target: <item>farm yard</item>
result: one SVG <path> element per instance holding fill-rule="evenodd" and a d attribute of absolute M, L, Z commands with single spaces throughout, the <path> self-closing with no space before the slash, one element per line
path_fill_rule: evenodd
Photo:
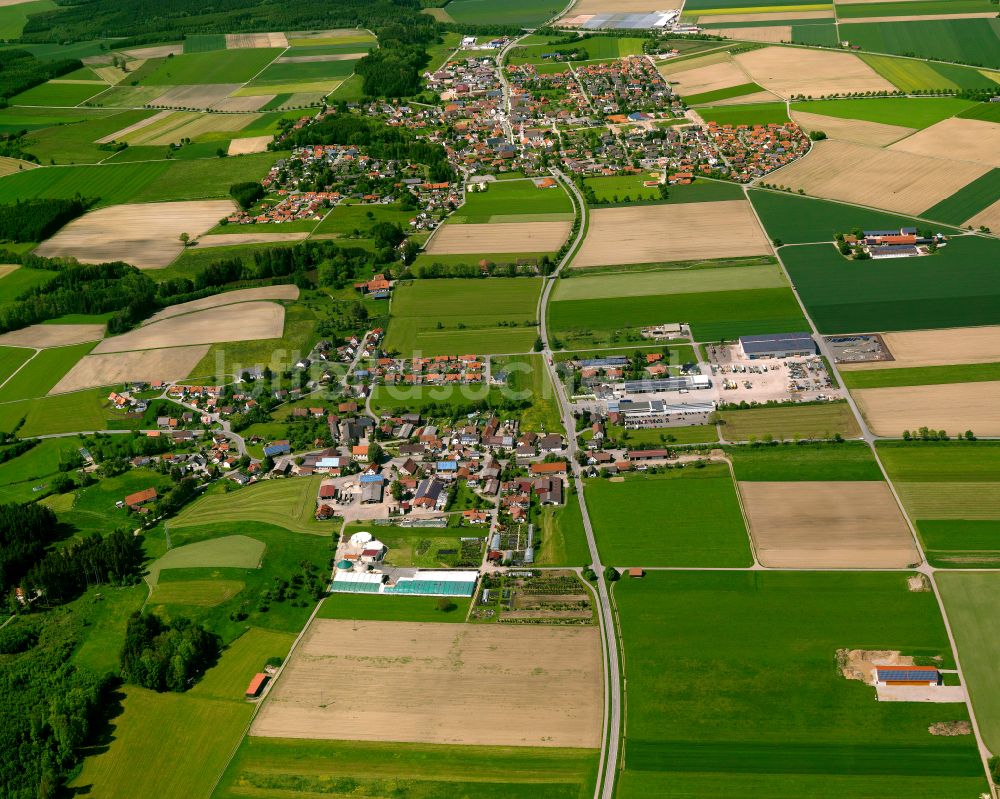
<path fill-rule="evenodd" d="M 315 619 L 255 720 L 249 734 L 264 737 L 479 745 L 595 748 L 600 745 L 602 683 L 599 635 L 597 628 L 518 625 L 459 625 Z M 489 711 L 492 701 L 482 682 L 483 674 L 497 669 L 501 656 L 505 675 L 526 689 L 507 698 L 508 722 L 499 726 Z M 362 714 L 353 707 L 358 688 L 349 677 L 363 667 L 370 690 Z M 438 721 L 428 726 L 427 715 L 433 711 Z"/>
<path fill-rule="evenodd" d="M 746 792 L 790 799 L 804 794 L 821 799 L 870 796 L 873 784 L 888 796 L 974 795 L 986 787 L 981 765 L 972 736 L 931 736 L 927 727 L 936 722 L 968 719 L 964 704 L 877 703 L 874 688 L 843 677 L 837 668 L 838 651 L 863 646 L 934 658 L 941 668 L 951 668 L 953 658 L 933 593 L 908 591 L 906 574 L 867 573 L 701 572 L 650 572 L 641 580 L 623 580 L 613 587 L 623 640 L 626 695 L 624 765 L 618 780 L 618 796 L 702 796 Z M 663 663 L 684 661 L 685 665 L 663 680 Z"/>

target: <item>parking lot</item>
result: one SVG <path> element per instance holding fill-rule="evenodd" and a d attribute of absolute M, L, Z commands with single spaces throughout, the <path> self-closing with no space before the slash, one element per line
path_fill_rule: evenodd
<path fill-rule="evenodd" d="M 833 387 L 823 360 L 817 356 L 804 357 L 757 359 L 753 360 L 742 357 L 738 345 L 707 345 L 706 350 L 710 364 L 713 383 L 719 402 L 727 403 L 775 401 L 779 402 L 819 400 L 842 397 L 842 391 Z"/>

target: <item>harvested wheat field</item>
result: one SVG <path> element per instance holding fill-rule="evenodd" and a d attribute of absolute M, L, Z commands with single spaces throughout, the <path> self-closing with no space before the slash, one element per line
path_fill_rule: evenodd
<path fill-rule="evenodd" d="M 203 310 L 252 301 L 267 300 L 294 300 L 299 298 L 299 288 L 294 285 L 276 285 L 234 290 L 179 304 L 169 306 L 158 312 L 142 323 L 143 326 L 158 322 L 168 318 Z"/>
<path fill-rule="evenodd" d="M 276 303 L 264 301 L 257 301 L 229 305 L 167 318 L 154 324 L 150 324 L 102 341 L 91 354 L 100 354 L 232 341 L 271 339 L 281 337 L 284 327 L 284 307 Z"/>
<path fill-rule="evenodd" d="M 250 730 L 253 736 L 516 746 L 599 747 L 603 715 L 603 680 L 599 630 L 593 627 L 570 627 L 355 621 L 315 619 L 289 662 L 284 668 Z M 499 712 L 493 685 L 516 686 L 516 690 L 503 690 L 503 707 Z M 408 601 L 407 597 L 384 597 L 384 602 Z M 359 679 L 364 681 L 363 699 L 359 694 Z"/>
<path fill-rule="evenodd" d="M 285 33 L 261 33 L 229 34 L 225 35 L 227 49 L 283 48 L 288 48 L 288 42 Z"/>
<path fill-rule="evenodd" d="M 144 128 L 161 123 L 161 122 L 177 112 L 167 110 L 163 110 L 151 116 L 96 140 L 96 143 L 100 144 L 118 140 L 125 140 L 131 134 L 136 133 Z"/>
<path fill-rule="evenodd" d="M 806 11 L 788 11 L 769 13 L 765 13 L 705 14 L 697 18 L 698 24 L 749 22 L 776 22 L 788 20 L 829 19 L 835 17 L 832 8 L 828 10 Z"/>
<path fill-rule="evenodd" d="M 749 83 L 749 79 L 741 69 L 729 60 L 668 75 L 668 79 L 674 86 L 675 93 L 683 96 L 718 90 Z"/>
<path fill-rule="evenodd" d="M 919 562 L 910 531 L 887 484 L 882 482 L 834 481 L 830 482 L 739 482 L 739 488 L 758 559 L 762 565 L 781 568 L 903 568 Z"/>
<path fill-rule="evenodd" d="M 90 212 L 66 225 L 56 235 L 39 245 L 34 253 L 47 257 L 72 256 L 85 263 L 101 263 L 119 260 L 128 262 L 140 269 L 163 268 L 183 250 L 180 234 L 186 233 L 193 238 L 213 227 L 219 219 L 231 213 L 235 206 L 230 200 L 215 200 L 117 205 Z"/>
<path fill-rule="evenodd" d="M 898 332 L 882 334 L 883 340 L 895 360 L 860 363 L 837 364 L 840 371 L 858 371 L 1000 362 L 1000 326 L 977 327 Z"/>
<path fill-rule="evenodd" d="M 232 113 L 238 113 L 259 111 L 262 107 L 271 101 L 277 95 L 257 95 L 251 96 L 228 97 L 212 106 L 212 110 L 221 112 Z"/>
<path fill-rule="evenodd" d="M 36 168 L 40 165 L 12 157 L 0 156 L 0 177 L 15 173 L 19 171 Z"/>
<path fill-rule="evenodd" d="M 0 346 L 39 348 L 56 347 L 83 343 L 103 338 L 105 328 L 104 324 L 37 324 L 0 335 Z"/>
<path fill-rule="evenodd" d="M 240 84 L 202 84 L 204 85 L 175 86 L 146 104 L 153 107 L 196 108 L 208 109 L 228 97 L 231 93 L 240 88 Z"/>
<path fill-rule="evenodd" d="M 775 95 L 766 91 L 762 91 L 736 97 L 713 101 L 709 104 L 713 107 L 732 105 L 744 105 L 757 103 L 774 102 L 781 100 Z"/>
<path fill-rule="evenodd" d="M 892 146 L 890 150 L 953 160 L 970 161 L 992 167 L 1000 167 L 1000 124 L 976 119 L 965 119 L 954 117 L 937 123 Z"/>
<path fill-rule="evenodd" d="M 122 51 L 122 53 L 135 59 L 142 59 L 165 58 L 172 55 L 175 56 L 183 54 L 183 43 L 178 44 L 164 45 L 129 49 Z"/>
<path fill-rule="evenodd" d="M 914 430 L 924 426 L 957 435 L 969 430 L 980 436 L 1000 436 L 1000 381 L 979 382 L 880 388 L 855 390 L 851 392 L 873 433 L 882 436 L 901 436 L 904 430 Z"/>
<path fill-rule="evenodd" d="M 805 112 L 792 111 L 792 119 L 804 129 L 811 132 L 817 130 L 824 132 L 832 139 L 879 147 L 885 146 L 897 141 L 915 132 L 915 129 L 901 126 L 858 120 L 846 119 Z"/>
<path fill-rule="evenodd" d="M 473 253 L 544 252 L 558 250 L 567 239 L 573 224 L 569 221 L 502 224 L 444 224 L 431 238 L 425 250 L 430 254 L 458 254 Z"/>
<path fill-rule="evenodd" d="M 108 386 L 137 380 L 149 382 L 156 380 L 179 380 L 187 377 L 208 351 L 209 345 L 201 345 L 109 354 L 87 355 L 75 364 L 69 372 L 50 390 L 49 394 L 63 393 L 101 386 Z"/>
<path fill-rule="evenodd" d="M 790 25 L 780 26 L 743 27 L 712 29 L 710 33 L 732 39 L 769 43 L 791 42 L 792 38 L 792 29 Z"/>
<path fill-rule="evenodd" d="M 772 250 L 748 203 L 743 200 L 683 204 L 673 204 L 597 209 L 591 212 L 587 235 L 573 262 L 573 267 L 676 261 L 703 258 L 719 258 L 755 255 L 770 255 Z"/>
<path fill-rule="evenodd" d="M 168 117 L 163 117 L 159 123 L 138 130 L 127 135 L 126 140 L 131 145 L 151 145 L 158 146 L 179 143 L 183 138 L 194 139 L 204 134 L 218 132 L 235 132 L 241 130 L 260 117 L 252 113 L 237 113 L 222 115 L 180 111 L 167 111 Z"/>
<path fill-rule="evenodd" d="M 839 18 L 839 24 L 849 23 L 897 23 L 915 21 L 949 20 L 960 19 L 995 18 L 997 12 L 976 12 L 974 13 L 953 13 L 921 15 L 885 16 L 848 18 Z"/>
<path fill-rule="evenodd" d="M 887 149 L 880 149 L 843 141 L 827 140 L 817 142 L 807 156 L 773 173 L 774 182 L 796 191 L 800 188 L 811 195 L 911 214 L 918 214 L 954 193 L 989 170 L 986 166 L 965 161 L 951 161 Z"/>
<path fill-rule="evenodd" d="M 356 60 L 365 57 L 368 53 L 365 51 L 356 53 L 320 55 L 294 56 L 280 57 L 276 59 L 275 63 L 299 63 L 322 62 L 330 62 L 352 60 Z"/>
<path fill-rule="evenodd" d="M 265 152 L 269 143 L 274 139 L 273 135 L 260 136 L 234 139 L 231 141 L 228 149 L 228 156 Z M 257 99 L 255 98 L 238 98 L 241 99 Z"/>
<path fill-rule="evenodd" d="M 16 271 L 16 270 L 20 268 L 20 264 L 0 264 L 0 279 L 1 279 Z"/>
<path fill-rule="evenodd" d="M 769 47 L 736 55 L 735 60 L 751 77 L 754 82 L 782 97 L 788 98 L 799 94 L 816 96 L 838 93 L 873 91 L 895 91 L 895 87 L 854 54 L 796 48 Z"/>
<path fill-rule="evenodd" d="M 199 248 L 209 248 L 261 243 L 288 242 L 302 241 L 309 236 L 309 232 L 294 232 L 290 233 L 270 232 L 261 232 L 259 233 L 235 234 L 217 234 L 201 236 L 195 245 Z M 340 235 L 335 235 L 331 237 L 336 239 Z"/>
<path fill-rule="evenodd" d="M 654 0 L 580 0 L 570 9 L 569 14 L 573 16 L 604 14 L 640 13 L 652 13 L 664 8 L 663 2 L 658 3 Z"/>
<path fill-rule="evenodd" d="M 1000 200 L 998 200 L 963 223 L 965 225 L 971 225 L 976 228 L 983 226 L 987 227 L 995 233 L 1000 231 Z"/>

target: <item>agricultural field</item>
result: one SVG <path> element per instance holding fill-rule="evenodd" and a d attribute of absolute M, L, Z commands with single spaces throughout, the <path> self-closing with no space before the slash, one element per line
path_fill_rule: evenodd
<path fill-rule="evenodd" d="M 624 650 L 626 694 L 624 764 L 618 783 L 619 797 L 680 797 L 752 794 L 788 799 L 805 795 L 819 799 L 872 796 L 872 786 L 885 795 L 919 797 L 974 795 L 986 788 L 981 763 L 972 736 L 934 737 L 927 730 L 932 723 L 968 719 L 964 704 L 877 703 L 874 688 L 844 677 L 837 667 L 838 651 L 861 646 L 921 657 L 941 657 L 937 664 L 948 669 L 954 660 L 933 593 L 908 591 L 905 574 L 790 573 L 778 572 L 658 572 L 614 585 Z M 663 680 L 663 663 L 685 663 Z"/>
<path fill-rule="evenodd" d="M 633 566 L 733 567 L 750 565 L 752 561 L 746 529 L 728 465 L 715 463 L 700 468 L 692 467 L 664 471 L 657 474 L 628 475 L 619 483 L 602 477 L 586 480 L 585 495 L 602 562 L 620 567 Z M 707 520 L 695 512 L 695 508 L 712 508 Z M 629 508 L 629 524 L 622 525 L 621 508 Z"/>
<path fill-rule="evenodd" d="M 85 83 L 65 83 L 53 81 L 48 82 L 34 87 L 11 98 L 11 103 L 18 106 L 69 107 L 81 104 L 108 88 L 106 84 L 98 81 Z"/>
<path fill-rule="evenodd" d="M 957 98 L 925 98 L 921 97 L 877 98 L 863 99 L 821 100 L 794 102 L 791 110 L 898 126 L 922 129 L 974 108 L 975 104 L 970 101 Z"/>
<path fill-rule="evenodd" d="M 662 197 L 660 187 L 647 187 L 642 185 L 648 178 L 644 176 L 585 177 L 584 184 L 593 190 L 597 199 L 605 203 L 614 203 L 617 196 L 621 202 L 653 200 L 659 203 L 690 203 L 709 202 L 744 199 L 742 189 L 735 184 L 721 181 L 700 180 L 689 185 L 669 186 L 667 199 Z"/>
<path fill-rule="evenodd" d="M 916 129 L 893 125 L 829 116 L 794 110 L 791 118 L 804 129 L 810 132 L 821 131 L 831 139 L 875 146 L 886 146 L 914 133 Z"/>
<path fill-rule="evenodd" d="M 166 87 L 207 84 L 241 84 L 251 79 L 283 52 L 278 48 L 266 49 L 261 48 L 189 53 L 185 53 L 162 61 L 151 71 L 140 79 L 141 85 Z"/>
<path fill-rule="evenodd" d="M 853 45 L 872 52 L 911 56 L 991 68 L 1000 68 L 1000 30 L 995 19 L 941 19 L 935 20 L 901 21 L 888 25 L 876 22 L 852 24 L 841 31 L 842 36 Z"/>
<path fill-rule="evenodd" d="M 918 533 L 930 563 L 940 568 L 996 568 L 1000 561 L 1000 448 L 993 442 L 957 442 L 879 442 L 878 453 Z"/>
<path fill-rule="evenodd" d="M 950 64 L 918 61 L 918 60 L 863 53 L 859 56 L 881 75 L 905 92 L 931 89 L 939 91 L 946 90 L 990 88 L 997 84 L 985 74 L 972 68 Z M 849 33 L 851 29 L 846 27 L 845 32 Z M 928 4 L 921 0 L 920 5 Z"/>
<path fill-rule="evenodd" d="M 775 47 L 767 47 L 737 54 L 733 59 L 750 77 L 752 81 L 782 98 L 810 97 L 857 92 L 892 91 L 895 87 L 854 54 L 848 53 Z"/>
<path fill-rule="evenodd" d="M 618 208 L 598 208 L 591 213 L 586 237 L 572 263 L 574 268 L 580 268 L 618 264 L 634 264 L 771 254 L 771 249 L 747 202 L 743 200 L 724 200 L 710 203 L 686 203 Z M 663 228 L 669 228 L 673 234 L 668 237 L 662 235 Z"/>
<path fill-rule="evenodd" d="M 515 253 L 524 251 L 551 252 L 558 250 L 569 237 L 572 223 L 571 218 L 559 221 L 538 221 L 489 224 L 465 224 L 449 222 L 439 227 L 425 247 L 425 252 L 430 256 L 457 254 L 473 255 L 485 252 L 506 253 Z"/>
<path fill-rule="evenodd" d="M 727 452 L 733 463 L 736 479 L 745 482 L 813 482 L 827 480 L 844 481 L 882 481 L 882 474 L 869 447 L 862 442 L 843 442 L 834 444 L 787 443 L 782 445 L 762 445 L 747 447 L 731 447 Z"/>
<path fill-rule="evenodd" d="M 49 393 L 70 370 L 93 349 L 94 343 L 87 343 L 44 349 L 40 350 L 20 368 L 14 376 L 6 380 L 0 388 L 0 403 L 42 397 Z M 31 354 L 26 350 L 19 350 L 24 353 Z"/>
<path fill-rule="evenodd" d="M 589 61 L 618 58 L 633 55 L 642 55 L 644 39 L 636 37 L 620 37 L 594 36 L 582 43 Z M 537 65 L 551 63 L 550 59 L 542 58 L 543 54 L 551 53 L 554 48 L 558 48 L 558 37 L 554 37 L 555 44 L 548 44 L 548 37 L 543 37 L 543 41 L 539 43 L 526 41 L 510 51 L 508 62 L 514 64 L 531 63 Z"/>
<path fill-rule="evenodd" d="M 0 465 L 0 503 L 24 502 L 36 499 L 39 494 L 32 489 L 40 485 L 47 485 L 50 480 L 61 472 L 61 465 L 71 463 L 71 458 L 80 445 L 80 439 L 73 437 L 44 440 L 27 452 Z"/>
<path fill-rule="evenodd" d="M 993 267 L 1000 252 L 1000 242 L 980 237 L 965 236 L 951 239 L 946 247 L 932 257 L 876 262 L 853 262 L 845 260 L 832 245 L 819 245 L 782 249 L 781 257 L 800 296 L 820 332 L 832 333 L 917 330 L 999 324 L 998 296 L 991 294 Z M 945 284 L 940 281 L 941 273 L 949 275 Z M 859 297 L 858 286 L 864 286 L 864 293 Z"/>
<path fill-rule="evenodd" d="M 696 110 L 698 115 L 707 122 L 715 122 L 720 125 L 765 125 L 773 123 L 787 123 L 789 119 L 786 106 L 783 102 L 758 102 L 745 105 L 721 105 L 698 107 Z"/>
<path fill-rule="evenodd" d="M 600 741 L 603 696 L 599 631 L 591 626 L 478 625 L 314 619 L 255 719 L 250 734 L 254 737 L 481 745 L 596 748 Z M 509 724 L 494 724 L 491 693 L 482 691 L 482 673 L 501 665 L 508 676 L 526 689 L 507 699 Z M 353 711 L 356 688 L 349 676 L 364 668 L 370 690 L 364 715 Z M 427 713 L 434 711 L 437 723 L 428 726 Z"/>
<path fill-rule="evenodd" d="M 486 184 L 487 191 L 467 191 L 465 202 L 449 219 L 449 224 L 464 223 L 505 223 L 547 221 L 573 221 L 573 206 L 561 183 L 552 188 L 537 188 L 532 180 L 520 180 L 496 181 Z"/>
<path fill-rule="evenodd" d="M 718 412 L 721 434 L 726 441 L 744 441 L 769 437 L 780 440 L 819 438 L 832 438 L 837 435 L 847 439 L 859 437 L 861 431 L 854 416 L 846 402 L 786 406 L 771 408 L 723 409 Z"/>
<path fill-rule="evenodd" d="M 251 521 L 282 527 L 293 532 L 325 536 L 331 532 L 331 525 L 315 521 L 314 517 L 319 478 L 281 481 L 270 481 L 247 487 L 238 492 L 228 493 L 214 493 L 210 492 L 186 508 L 170 523 L 172 529 L 230 522 Z"/>
<path fill-rule="evenodd" d="M 394 293 L 391 319 L 385 342 L 385 349 L 406 355 L 418 352 L 424 355 L 453 354 L 487 354 L 495 352 L 515 353 L 529 351 L 537 335 L 537 299 L 541 289 L 540 280 L 529 278 L 490 278 L 485 280 L 463 279 L 414 281 L 397 287 Z"/>
<path fill-rule="evenodd" d="M 952 158 L 956 157 L 995 168 L 1000 167 L 1000 125 L 986 121 L 954 117 L 936 124 L 898 142 L 889 148 L 893 151 L 940 158 Z M 998 184 L 995 178 L 992 185 Z"/>
<path fill-rule="evenodd" d="M 1000 219 L 996 206 L 1000 201 L 1000 169 L 994 168 L 945 199 L 923 212 L 922 216 L 932 219 L 937 219 L 957 225 L 969 224 L 975 227 L 982 225 L 992 228 Z"/>
<path fill-rule="evenodd" d="M 548 507 L 542 509 L 542 518 L 540 526 L 536 528 L 536 537 L 535 564 L 539 566 L 573 566 L 590 561 L 590 554 L 583 527 L 582 514 L 577 497 L 569 495 L 565 506 L 560 508 Z"/>
<path fill-rule="evenodd" d="M 921 330 L 883 334 L 883 341 L 890 351 L 893 360 L 844 364 L 837 367 L 848 386 L 863 386 L 866 372 L 875 372 L 878 376 L 873 381 L 901 385 L 912 384 L 913 377 L 921 377 L 918 382 L 943 382 L 933 379 L 935 375 L 947 375 L 949 367 L 953 374 L 965 374 L 972 378 L 976 373 L 963 367 L 981 365 L 986 368 L 978 374 L 988 377 L 1000 358 L 1000 327 L 986 326 L 935 330 Z M 898 383 L 887 373 L 899 369 L 905 373 Z"/>
<path fill-rule="evenodd" d="M 539 796 L 575 799 L 592 794 L 597 768 L 596 750 L 547 747 L 487 747 L 423 744 L 386 743 L 369 741 L 328 741 L 246 737 L 213 795 L 217 799 L 235 799 L 251 792 L 261 799 L 282 799 L 290 790 L 299 793 L 305 790 L 321 794 L 343 789 L 375 796 L 397 791 L 413 797 L 450 795 L 475 796 L 481 799 L 532 799 Z M 497 781 L 496 764 L 502 763 L 504 781 Z"/>
<path fill-rule="evenodd" d="M 540 3 L 535 0 L 509 0 L 500 5 L 489 0 L 452 0 L 445 8 L 446 15 L 456 23 L 468 25 L 507 25 L 521 27 L 537 27 L 560 12 L 564 6 Z"/>
<path fill-rule="evenodd" d="M 951 382 L 928 385 L 893 385 L 886 387 L 852 389 L 852 394 L 873 433 L 880 436 L 899 437 L 907 430 L 914 430 L 923 427 L 946 431 L 953 435 L 961 435 L 968 431 L 991 437 L 1000 436 L 1000 413 L 997 409 L 1000 398 L 1000 381 L 996 380 L 998 370 L 994 368 L 984 379 L 973 382 Z M 976 367 L 964 367 L 972 371 Z"/>
<path fill-rule="evenodd" d="M 894 387 L 939 385 L 993 381 L 1000 379 L 1000 362 L 986 363 L 913 367 L 900 367 L 881 370 L 851 370 L 843 372 L 843 382 L 848 389 L 872 389 Z"/>
<path fill-rule="evenodd" d="M 317 614 L 318 619 L 343 619 L 377 621 L 399 621 L 429 623 L 465 623 L 471 602 L 471 598 L 452 598 L 454 607 L 447 609 L 440 607 L 436 597 L 409 596 L 405 602 L 396 602 L 394 597 L 388 597 L 380 595 L 336 593 L 325 598 Z"/>

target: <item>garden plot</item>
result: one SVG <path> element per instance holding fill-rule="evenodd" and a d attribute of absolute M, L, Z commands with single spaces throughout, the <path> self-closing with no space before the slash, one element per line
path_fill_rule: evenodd
<path fill-rule="evenodd" d="M 284 328 L 284 307 L 273 302 L 257 301 L 236 304 L 172 317 L 106 340 L 95 348 L 94 354 L 145 350 L 199 344 L 280 338 Z"/>
<path fill-rule="evenodd" d="M 162 94 L 147 103 L 149 106 L 185 109 L 196 108 L 207 109 L 228 98 L 230 94 L 240 88 L 240 84 L 202 84 L 198 85 L 177 86 L 169 88 Z"/>
<path fill-rule="evenodd" d="M 282 672 L 250 730 L 253 736 L 266 737 L 559 747 L 599 747 L 603 711 L 603 686 L 599 630 L 591 626 L 575 628 L 387 622 L 315 619 Z M 497 691 L 505 695 L 502 712 L 496 708 Z M 408 602 L 410 597 L 384 597 L 389 602 Z"/>
<path fill-rule="evenodd" d="M 671 204 L 600 209 L 592 210 L 586 238 L 573 262 L 573 267 L 662 262 L 772 254 L 770 244 L 757 222 L 749 203 L 743 200 L 705 203 Z"/>
<path fill-rule="evenodd" d="M 908 138 L 893 145 L 890 149 L 894 151 L 912 153 L 917 155 L 972 162 L 993 167 L 1000 167 L 1000 125 L 987 121 L 954 117 L 940 122 L 916 133 Z"/>
<path fill-rule="evenodd" d="M 37 324 L 0 335 L 0 346 L 41 348 L 58 347 L 83 343 L 98 340 L 103 337 L 105 328 L 104 324 Z"/>
<path fill-rule="evenodd" d="M 831 482 L 740 482 L 739 487 L 758 559 L 764 566 L 784 568 L 904 568 L 920 561 L 910 532 L 888 486 L 884 482 L 835 481 Z"/>
<path fill-rule="evenodd" d="M 797 95 L 810 95 L 815 96 L 840 93 L 874 91 L 895 91 L 895 87 L 860 59 L 853 54 L 795 48 L 768 47 L 737 55 L 735 60 L 750 76 L 753 81 L 780 96 L 787 98 Z"/>
<path fill-rule="evenodd" d="M 873 432 L 881 436 L 901 436 L 904 430 L 914 430 L 924 426 L 937 430 L 944 430 L 955 436 L 969 429 L 979 436 L 1000 436 L 1000 381 L 878 388 L 853 390 L 852 394 Z"/>
<path fill-rule="evenodd" d="M 299 298 L 299 288 L 294 285 L 277 285 L 235 290 L 191 301 L 170 306 L 158 312 L 144 322 L 143 326 L 158 322 L 176 316 L 223 306 L 252 301 L 269 300 L 294 300 Z"/>
<path fill-rule="evenodd" d="M 840 371 L 858 371 L 1000 362 L 1000 326 L 984 326 L 980 327 L 909 331 L 882 334 L 882 339 L 894 360 L 838 364 Z"/>
<path fill-rule="evenodd" d="M 806 131 L 823 131 L 831 139 L 881 147 L 891 144 L 915 132 L 915 128 L 866 121 L 841 118 L 793 110 L 790 117 Z"/>
<path fill-rule="evenodd" d="M 284 33 L 258 33 L 236 34 L 225 34 L 226 49 L 284 48 L 288 48 L 288 41 Z"/>
<path fill-rule="evenodd" d="M 849 142 L 828 140 L 817 142 L 808 155 L 773 174 L 781 185 L 789 186 L 793 191 L 803 190 L 808 194 L 916 215 L 946 198 L 988 171 L 988 167 L 966 161 L 953 161 L 909 153 L 875 148 Z"/>
<path fill-rule="evenodd" d="M 215 200 L 117 205 L 90 212 L 66 225 L 54 236 L 37 247 L 35 253 L 47 257 L 74 257 L 85 263 L 125 261 L 141 269 L 154 269 L 166 266 L 184 249 L 179 237 L 185 233 L 195 238 L 213 227 L 219 219 L 231 213 L 235 206 L 230 200 Z"/>
<path fill-rule="evenodd" d="M 444 224 L 432 237 L 425 250 L 428 254 L 441 254 L 539 252 L 551 252 L 559 249 L 566 240 L 573 224 L 569 221 L 553 221 L 507 224 Z"/>
<path fill-rule="evenodd" d="M 209 346 L 205 344 L 161 349 L 85 356 L 50 390 L 49 394 L 65 393 L 94 387 L 115 385 L 132 381 L 151 382 L 155 380 L 174 381 L 187 377 L 208 351 Z"/>
<path fill-rule="evenodd" d="M 233 139 L 230 143 L 228 150 L 228 156 L 238 155 L 265 152 L 269 143 L 274 139 L 273 135 L 265 135 L 261 136 Z"/>
<path fill-rule="evenodd" d="M 734 63 L 730 61 L 725 61 L 682 71 L 665 73 L 667 78 L 673 86 L 674 92 L 682 96 L 699 94 L 749 83 L 749 77 Z"/>

